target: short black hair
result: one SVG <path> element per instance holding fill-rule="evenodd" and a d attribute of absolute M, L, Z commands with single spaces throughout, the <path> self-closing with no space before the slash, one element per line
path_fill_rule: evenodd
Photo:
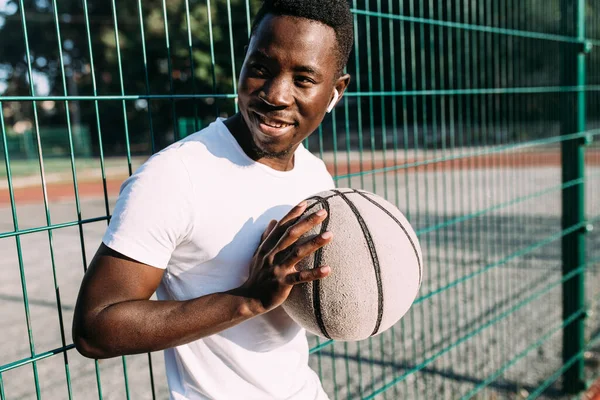
<path fill-rule="evenodd" d="M 254 19 L 251 32 L 253 34 L 266 15 L 272 14 L 282 16 L 289 16 L 308 19 L 319 22 L 333 28 L 335 32 L 338 46 L 338 74 L 342 72 L 348 61 L 352 49 L 354 38 L 353 18 L 348 1 L 349 0 L 264 0 L 262 5 Z"/>

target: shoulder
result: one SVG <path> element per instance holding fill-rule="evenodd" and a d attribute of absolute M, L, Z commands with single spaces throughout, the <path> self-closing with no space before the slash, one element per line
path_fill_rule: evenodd
<path fill-rule="evenodd" d="M 221 121 L 215 121 L 205 128 L 179 141 L 172 144 L 153 155 L 139 168 L 135 175 L 145 174 L 174 176 L 172 175 L 185 176 L 191 171 L 196 170 L 204 164 L 210 163 L 211 159 L 219 158 L 219 153 L 227 152 L 228 145 L 225 137 L 221 134 L 220 129 Z"/>

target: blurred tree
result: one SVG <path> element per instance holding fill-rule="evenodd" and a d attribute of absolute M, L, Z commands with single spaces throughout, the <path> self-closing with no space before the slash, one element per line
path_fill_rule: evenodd
<path fill-rule="evenodd" d="M 243 60 L 243 48 L 247 42 L 248 26 L 245 0 L 190 1 L 186 0 L 119 2 L 88 0 L 85 4 L 78 0 L 63 0 L 58 3 L 58 17 L 61 40 L 59 44 L 55 21 L 54 4 L 48 0 L 23 0 L 36 95 L 64 95 L 62 79 L 65 73 L 68 96 L 94 96 L 94 77 L 96 84 L 96 94 L 104 96 L 121 95 L 121 84 L 126 95 L 170 95 L 233 93 L 232 42 L 236 74 Z M 93 101 L 70 101 L 72 123 L 80 122 L 92 128 L 95 136 L 100 128 L 105 149 L 122 152 L 124 148 L 126 123 L 132 143 L 143 152 L 148 152 L 150 123 L 156 135 L 156 146 L 160 148 L 173 140 L 177 130 L 176 118 L 183 116 L 212 120 L 218 112 L 233 112 L 233 100 L 223 101 L 209 99 L 163 99 L 126 101 L 126 120 L 121 100 L 99 101 L 99 127 Z M 0 94 L 24 96 L 30 95 L 25 39 L 20 6 L 15 0 L 0 0 Z M 32 102 L 4 102 L 5 120 L 8 127 L 22 120 L 33 121 Z M 37 106 L 41 125 L 65 125 L 64 102 L 46 102 L 46 107 Z M 59 48 L 62 48 L 65 68 L 61 69 Z M 258 0 L 251 0 L 249 9 L 257 10 Z M 211 8 L 210 25 L 208 13 L 209 3 Z M 214 45 L 211 50 L 211 28 Z M 148 119 L 148 106 L 152 119 Z"/>

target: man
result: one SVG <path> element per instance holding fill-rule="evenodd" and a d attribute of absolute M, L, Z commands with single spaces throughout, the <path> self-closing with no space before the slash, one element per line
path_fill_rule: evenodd
<path fill-rule="evenodd" d="M 73 324 L 74 341 L 80 353 L 93 359 L 164 350 L 171 399 L 327 399 L 316 374 L 308 366 L 308 346 L 305 333 L 280 307 L 295 284 L 326 278 L 331 270 L 326 266 L 298 273 L 297 263 L 333 239 L 330 232 L 302 242 L 299 238 L 327 217 L 316 212 L 300 219 L 306 205 L 299 202 L 308 196 L 335 186 L 323 163 L 307 151 L 300 143 L 319 127 L 328 109 L 336 105 L 351 79 L 342 73 L 351 49 L 353 37 L 352 17 L 346 0 L 266 0 L 257 15 L 239 81 L 239 113 L 226 120 L 217 120 L 207 128 L 156 154 L 123 184 L 115 210 L 102 244 L 82 282 Z M 155 291 L 159 301 L 149 300 Z"/>

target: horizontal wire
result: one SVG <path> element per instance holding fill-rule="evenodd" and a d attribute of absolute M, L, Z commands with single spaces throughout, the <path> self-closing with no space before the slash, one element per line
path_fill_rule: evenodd
<path fill-rule="evenodd" d="M 452 282 L 449 284 L 433 292 L 431 292 L 424 296 L 417 298 L 413 303 L 413 306 L 464 282 L 491 269 L 504 264 L 513 259 L 525 255 L 538 248 L 542 247 L 567 235 L 585 226 L 585 223 L 580 223 L 549 237 L 510 255 L 499 261 L 488 265 L 481 269 Z M 311 349 L 311 354 L 326 347 L 332 344 L 335 341 L 331 340 L 321 344 L 313 349 Z M 569 279 L 570 275 L 573 271 L 566 275 L 561 282 Z M 593 263 L 597 261 L 589 261 Z"/>
<path fill-rule="evenodd" d="M 580 310 L 561 322 L 535 342 L 519 353 L 501 367 L 494 372 L 484 381 L 477 386 L 467 394 L 460 399 L 468 399 L 473 397 L 473 396 L 491 383 L 530 352 L 540 347 L 548 341 L 548 339 L 580 317 L 586 310 Z M 587 267 L 583 266 L 572 271 L 563 278 L 563 283 L 577 275 L 584 273 Z M 587 262 L 592 263 L 600 261 L 600 257 Z"/>
<path fill-rule="evenodd" d="M 371 17 L 396 20 L 421 24 L 438 26 L 463 30 L 490 33 L 518 37 L 579 44 L 583 41 L 579 37 L 544 33 L 540 32 L 519 30 L 480 25 L 438 20 L 426 18 L 401 15 L 378 12 L 362 10 L 353 8 L 351 11 L 356 14 Z M 584 39 L 584 42 L 588 42 L 594 44 L 600 43 L 600 40 L 592 39 Z"/>
<path fill-rule="evenodd" d="M 74 221 L 57 224 L 54 224 L 47 226 L 25 229 L 9 232 L 0 233 L 0 239 L 17 236 L 48 231 L 70 227 L 92 223 L 109 220 L 110 217 L 102 216 L 104 217 L 99 217 L 81 220 L 82 221 Z"/>
<path fill-rule="evenodd" d="M 409 376 L 421 370 L 445 354 L 483 331 L 493 325 L 509 316 L 526 305 L 536 300 L 567 280 L 572 278 L 571 274 L 568 274 L 553 283 L 534 293 L 518 304 L 482 325 L 478 328 L 465 335 L 450 345 L 425 360 L 421 363 L 372 393 L 363 399 L 372 399 L 391 388 L 405 379 Z M 582 309 L 578 313 L 584 313 L 586 309 Z M 574 270 L 573 272 L 583 273 L 583 271 Z M 583 266 L 582 270 L 586 270 Z"/>
<path fill-rule="evenodd" d="M 40 360 L 56 355 L 63 353 L 76 347 L 73 343 L 69 345 L 52 350 L 29 357 L 7 364 L 0 366 L 0 374 L 5 372 L 22 366 L 27 365 Z"/>
<path fill-rule="evenodd" d="M 441 96 L 464 95 L 519 94 L 554 93 L 585 92 L 596 92 L 600 91 L 600 85 L 588 85 L 586 86 L 552 86 L 530 87 L 492 88 L 466 89 L 426 90 L 382 91 L 373 91 L 345 92 L 343 96 L 352 97 L 390 97 L 413 96 Z M 128 95 L 51 95 L 43 96 L 39 95 L 35 96 L 0 96 L 0 101 L 79 101 L 118 101 L 127 100 L 132 101 L 146 99 L 151 100 L 155 99 L 162 100 L 210 99 L 208 98 L 225 99 L 236 99 L 238 94 L 230 93 L 228 94 L 170 94 L 166 95 L 152 94 Z"/>
<path fill-rule="evenodd" d="M 600 129 L 595 129 L 567 135 L 560 135 L 549 138 L 537 139 L 531 141 L 492 147 L 488 149 L 476 151 L 469 153 L 452 156 L 434 158 L 427 160 L 420 161 L 393 166 L 369 170 L 360 172 L 337 176 L 332 179 L 337 180 L 341 180 L 359 176 L 376 174 L 424 166 L 444 162 L 471 158 L 504 152 L 539 146 L 549 144 L 553 144 L 592 136 L 600 135 Z"/>
<path fill-rule="evenodd" d="M 578 360 L 583 357 L 585 353 L 592 347 L 596 345 L 600 340 L 600 333 L 595 336 L 595 337 L 588 341 L 585 347 L 580 351 L 572 357 L 565 363 L 553 374 L 549 377 L 533 392 L 527 397 L 527 400 L 534 399 L 538 396 L 561 376 L 568 369 Z"/>

